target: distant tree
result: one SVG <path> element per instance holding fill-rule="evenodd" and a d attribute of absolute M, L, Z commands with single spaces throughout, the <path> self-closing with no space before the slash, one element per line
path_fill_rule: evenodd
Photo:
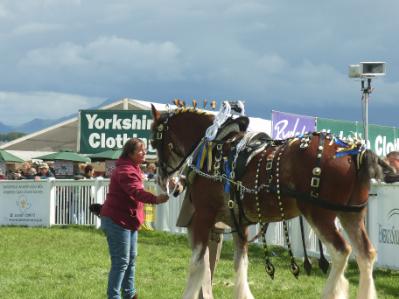
<path fill-rule="evenodd" d="M 7 133 L 0 133 L 0 141 L 5 142 L 11 141 L 15 139 L 19 138 L 26 135 L 25 133 L 19 132 L 11 132 Z"/>

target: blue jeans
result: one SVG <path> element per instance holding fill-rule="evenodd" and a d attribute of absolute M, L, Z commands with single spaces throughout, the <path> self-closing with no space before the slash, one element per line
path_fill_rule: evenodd
<path fill-rule="evenodd" d="M 109 273 L 107 294 L 109 299 L 121 299 L 121 288 L 123 292 L 123 298 L 130 299 L 136 294 L 135 283 L 135 267 L 137 252 L 137 242 L 138 232 L 126 229 L 114 223 L 110 217 L 101 217 L 101 228 L 106 234 L 111 260 L 111 268 Z"/>

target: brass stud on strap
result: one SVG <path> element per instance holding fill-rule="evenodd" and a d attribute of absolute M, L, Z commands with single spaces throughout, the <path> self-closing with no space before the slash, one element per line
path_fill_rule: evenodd
<path fill-rule="evenodd" d="M 318 176 L 320 176 L 321 172 L 321 168 L 319 167 L 314 167 L 312 171 L 313 175 Z"/>

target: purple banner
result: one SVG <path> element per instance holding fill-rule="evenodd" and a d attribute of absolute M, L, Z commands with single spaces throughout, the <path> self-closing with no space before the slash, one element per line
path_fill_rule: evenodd
<path fill-rule="evenodd" d="M 307 132 L 312 132 L 316 130 L 316 118 L 314 117 L 300 115 L 294 114 L 275 111 L 272 111 L 272 139 L 284 139 L 292 137 L 303 134 Z"/>

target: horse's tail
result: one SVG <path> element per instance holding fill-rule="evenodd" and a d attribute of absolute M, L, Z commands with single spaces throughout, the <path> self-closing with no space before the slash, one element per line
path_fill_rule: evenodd
<path fill-rule="evenodd" d="M 384 173 L 392 171 L 392 168 L 386 162 L 376 155 L 373 151 L 369 150 L 365 150 L 361 155 L 360 153 L 358 157 L 360 164 L 359 173 L 362 181 L 368 181 L 371 179 L 382 180 L 384 177 Z"/>

